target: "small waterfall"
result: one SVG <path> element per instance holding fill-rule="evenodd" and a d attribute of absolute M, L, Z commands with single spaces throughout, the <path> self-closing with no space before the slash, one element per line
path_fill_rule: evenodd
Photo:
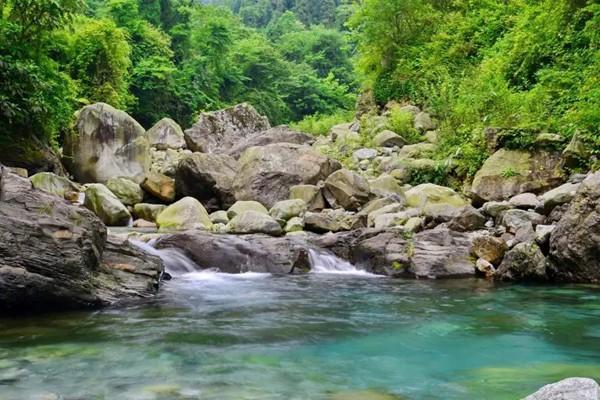
<path fill-rule="evenodd" d="M 363 270 L 359 270 L 355 266 L 348 262 L 343 260 L 332 253 L 323 251 L 318 251 L 313 249 L 309 249 L 309 259 L 311 266 L 311 273 L 342 274 L 367 275 L 376 276 Z"/>
<path fill-rule="evenodd" d="M 132 239 L 131 243 L 148 253 L 160 257 L 163 261 L 166 272 L 172 275 L 179 275 L 201 271 L 201 268 L 196 264 L 180 250 L 171 248 L 169 249 L 157 249 L 152 246 L 153 242 L 151 241 L 147 243 L 139 241 L 133 241 Z"/>

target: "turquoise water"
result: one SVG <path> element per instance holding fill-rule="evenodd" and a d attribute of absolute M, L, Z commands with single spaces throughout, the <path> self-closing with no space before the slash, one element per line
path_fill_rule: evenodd
<path fill-rule="evenodd" d="M 14 320 L 0 319 L 0 400 L 27 399 L 137 399 L 232 399 L 518 399 L 549 382 L 570 376 L 600 377 L 600 291 L 598 287 L 558 287 L 494 286 L 484 281 L 468 280 L 436 282 L 402 281 L 358 275 L 315 274 L 295 277 L 252 274 L 233 276 L 206 272 L 188 275 L 166 283 L 159 297 L 149 302 L 96 312 L 73 313 Z"/>

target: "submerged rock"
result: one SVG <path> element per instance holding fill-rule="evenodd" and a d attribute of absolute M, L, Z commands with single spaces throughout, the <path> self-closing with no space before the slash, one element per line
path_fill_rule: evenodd
<path fill-rule="evenodd" d="M 301 238 L 291 236 L 275 237 L 259 234 L 237 235 L 223 235 L 200 231 L 190 231 L 166 236 L 159 239 L 157 243 L 157 248 L 179 248 L 202 269 L 215 268 L 227 273 L 262 272 L 285 274 L 305 272 L 310 271 L 306 242 Z"/>
<path fill-rule="evenodd" d="M 104 183 L 113 177 L 127 177 L 140 184 L 150 167 L 150 158 L 149 145 L 144 128 L 126 113 L 103 103 L 98 103 L 85 107 L 77 112 L 76 129 L 66 135 L 64 145 L 65 163 L 77 181 L 83 183 Z"/>
<path fill-rule="evenodd" d="M 201 113 L 196 123 L 189 129 L 184 132 L 185 138 L 188 148 L 193 151 L 205 153 L 226 153 L 231 150 L 234 146 L 247 138 L 270 128 L 269 122 L 267 118 L 261 115 L 250 105 L 246 103 L 242 103 L 225 109 L 206 113 Z"/>
<path fill-rule="evenodd" d="M 107 239 L 106 229 L 100 220 L 90 211 L 82 207 L 73 206 L 64 200 L 52 195 L 32 189 L 28 180 L 2 171 L 0 175 L 0 260 L 0 313 L 18 313 L 105 306 L 120 300 L 150 296 L 156 292 L 162 268 L 160 259 L 148 255 L 125 243 L 116 243 Z"/>

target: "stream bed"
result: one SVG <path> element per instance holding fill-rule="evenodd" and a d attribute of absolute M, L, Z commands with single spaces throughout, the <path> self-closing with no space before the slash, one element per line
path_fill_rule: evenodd
<path fill-rule="evenodd" d="M 497 286 L 481 280 L 429 281 L 394 280 L 357 273 L 315 273 L 302 276 L 277 276 L 253 273 L 234 275 L 205 271 L 181 275 L 166 283 L 157 298 L 122 308 L 91 312 L 66 313 L 19 319 L 0 319 L 0 400 L 96 400 L 214 399 L 219 400 L 270 399 L 445 399 L 520 399 L 543 385 L 570 376 L 600 377 L 600 289 L 592 286 Z"/>

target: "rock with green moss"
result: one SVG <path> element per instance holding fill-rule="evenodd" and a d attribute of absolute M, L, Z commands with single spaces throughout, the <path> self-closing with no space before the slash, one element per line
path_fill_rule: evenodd
<path fill-rule="evenodd" d="M 273 206 L 269 212 L 270 215 L 277 220 L 286 221 L 294 217 L 302 216 L 307 210 L 306 204 L 303 200 L 299 199 L 294 199 L 292 200 L 285 200 L 278 202 Z"/>
<path fill-rule="evenodd" d="M 146 176 L 141 186 L 147 193 L 156 198 L 167 203 L 170 203 L 174 201 L 176 195 L 175 188 L 175 180 L 165 175 L 153 172 L 149 172 Z"/>
<path fill-rule="evenodd" d="M 299 199 L 304 201 L 309 211 L 317 211 L 321 210 L 325 208 L 325 200 L 323 196 L 322 191 L 320 187 L 315 185 L 295 185 L 290 188 L 290 193 L 289 195 L 290 199 Z"/>
<path fill-rule="evenodd" d="M 229 217 L 228 216 L 227 211 L 220 210 L 214 212 L 209 215 L 210 219 L 213 224 L 222 224 L 226 225 L 229 221 Z"/>
<path fill-rule="evenodd" d="M 150 167 L 150 147 L 143 127 L 124 111 L 118 110 L 107 104 L 97 103 L 85 107 L 77 112 L 75 129 L 65 136 L 64 148 L 65 162 L 70 171 L 78 182 L 85 183 L 104 183 L 113 177 L 127 177 L 140 184 Z"/>
<path fill-rule="evenodd" d="M 388 130 L 383 130 L 376 135 L 373 139 L 373 143 L 378 147 L 401 147 L 407 144 L 407 141 L 402 137 L 396 133 L 392 131 Z"/>
<path fill-rule="evenodd" d="M 325 182 L 324 196 L 330 205 L 335 208 L 343 208 L 347 210 L 358 210 L 361 206 L 369 201 L 370 190 L 368 181 L 361 176 L 347 169 L 341 169 L 330 175 Z"/>
<path fill-rule="evenodd" d="M 81 186 L 64 177 L 55 174 L 50 172 L 42 172 L 34 175 L 29 178 L 34 188 L 64 198 L 68 197 L 70 193 L 81 191 Z"/>
<path fill-rule="evenodd" d="M 159 204 L 139 203 L 134 206 L 134 214 L 139 218 L 148 221 L 152 222 L 156 222 L 157 217 L 166 207 L 165 205 Z"/>
<path fill-rule="evenodd" d="M 142 202 L 144 197 L 144 193 L 140 185 L 128 178 L 116 177 L 108 180 L 106 184 L 107 187 L 123 204 L 131 206 Z"/>
<path fill-rule="evenodd" d="M 350 213 L 340 209 L 333 210 L 331 209 L 325 209 L 318 213 L 312 212 L 307 212 L 304 217 L 305 229 L 312 232 L 320 233 L 333 232 L 348 231 L 362 227 L 361 220 L 356 214 Z"/>
<path fill-rule="evenodd" d="M 237 215 L 227 224 L 228 232 L 241 234 L 262 233 L 274 236 L 280 236 L 283 232 L 281 225 L 267 213 L 260 212 L 252 210 L 247 210 Z"/>
<path fill-rule="evenodd" d="M 183 148 L 186 146 L 183 132 L 180 126 L 176 122 L 169 118 L 163 118 L 147 131 L 147 136 L 151 146 L 159 150 L 175 149 L 175 150 Z"/>
<path fill-rule="evenodd" d="M 512 249 L 506 253 L 502 262 L 494 274 L 494 278 L 498 280 L 509 281 L 544 281 L 548 280 L 546 262 L 545 258 L 537 244 L 531 243 L 519 243 Z"/>
<path fill-rule="evenodd" d="M 463 207 L 469 204 L 463 197 L 450 188 L 429 183 L 425 183 L 414 187 L 405 192 L 408 207 L 425 208 L 432 205 L 446 205 L 454 207 Z"/>
<path fill-rule="evenodd" d="M 528 192 L 539 193 L 561 184 L 565 179 L 565 174 L 561 167 L 561 153 L 542 151 L 531 152 L 519 150 L 500 149 L 487 159 L 474 178 L 471 190 L 475 198 L 481 201 L 506 200 L 518 194 Z"/>
<path fill-rule="evenodd" d="M 390 197 L 394 198 L 398 202 L 405 202 L 404 191 L 402 187 L 398 181 L 392 176 L 388 174 L 383 174 L 375 179 L 369 180 L 369 185 L 371 193 L 379 197 Z"/>
<path fill-rule="evenodd" d="M 286 224 L 284 228 L 285 232 L 288 233 L 300 232 L 303 231 L 305 224 L 303 218 L 298 217 L 294 217 L 290 219 L 289 219 Z"/>
<path fill-rule="evenodd" d="M 406 232 L 413 233 L 417 233 L 424 229 L 423 228 L 425 224 L 425 219 L 421 217 L 412 217 L 408 219 L 404 225 L 404 231 Z"/>
<path fill-rule="evenodd" d="M 212 223 L 206 210 L 199 201 L 191 197 L 186 197 L 172 204 L 165 209 L 157 216 L 156 221 L 160 229 L 208 229 L 211 227 Z"/>
<path fill-rule="evenodd" d="M 380 215 L 397 213 L 401 211 L 405 208 L 403 203 L 394 203 L 384 206 L 373 211 L 368 214 L 367 223 L 367 227 L 371 227 L 375 226 L 375 221 Z"/>
<path fill-rule="evenodd" d="M 102 184 L 90 184 L 86 186 L 84 205 L 93 212 L 108 226 L 128 226 L 131 220 L 131 216 L 128 210 L 108 188 Z"/>
<path fill-rule="evenodd" d="M 567 146 L 564 150 L 562 154 L 564 164 L 566 167 L 573 168 L 584 166 L 589 161 L 591 154 L 589 145 L 585 143 L 580 133 L 576 132 Z"/>
<path fill-rule="evenodd" d="M 436 148 L 435 144 L 423 142 L 415 144 L 403 146 L 398 153 L 398 157 L 401 159 L 411 159 L 428 158 L 432 156 Z"/>
<path fill-rule="evenodd" d="M 436 129 L 437 125 L 435 121 L 431 117 L 427 112 L 421 112 L 414 116 L 414 128 L 422 132 L 428 131 Z"/>
<path fill-rule="evenodd" d="M 265 206 L 260 203 L 256 201 L 237 201 L 227 210 L 227 214 L 230 220 L 243 213 L 249 211 L 254 211 L 259 213 L 268 215 L 270 213 Z"/>

